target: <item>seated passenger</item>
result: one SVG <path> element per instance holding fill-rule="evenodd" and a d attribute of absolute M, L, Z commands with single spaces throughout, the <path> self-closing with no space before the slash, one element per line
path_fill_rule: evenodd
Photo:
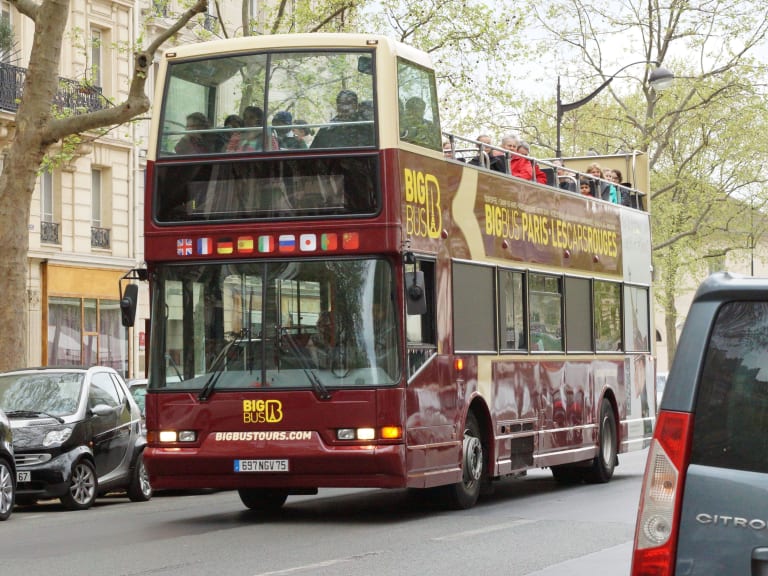
<path fill-rule="evenodd" d="M 619 203 L 625 206 L 638 207 L 637 197 L 633 197 L 631 191 L 622 181 L 622 174 L 620 170 L 614 168 L 612 171 L 612 180 L 617 190 L 619 198 Z"/>
<path fill-rule="evenodd" d="M 338 126 L 325 126 L 319 129 L 312 143 L 311 148 L 327 148 L 372 146 L 374 142 L 372 124 L 362 124 L 363 118 L 358 109 L 358 95 L 352 90 L 343 90 L 338 93 L 336 100 L 337 115 L 331 119 L 331 123 L 338 123 Z"/>
<path fill-rule="evenodd" d="M 296 137 L 304 143 L 303 148 L 308 148 L 310 145 L 315 132 L 313 128 L 307 126 L 308 122 L 306 120 L 296 119 L 294 125 L 293 131 Z"/>
<path fill-rule="evenodd" d="M 429 120 L 425 118 L 426 104 L 422 98 L 415 96 L 407 100 L 401 114 L 400 120 L 401 124 L 401 138 L 408 142 L 437 149 L 440 142 L 440 136 L 434 124 Z"/>
<path fill-rule="evenodd" d="M 594 197 L 592 190 L 592 182 L 586 178 L 582 178 L 580 181 L 580 193 L 585 196 Z"/>
<path fill-rule="evenodd" d="M 490 162 L 491 160 L 490 155 L 491 149 L 487 146 L 481 145 L 484 144 L 491 145 L 491 137 L 486 134 L 481 134 L 476 137 L 477 141 L 482 143 L 479 147 L 477 155 L 468 161 L 468 164 L 488 168 L 490 168 Z"/>
<path fill-rule="evenodd" d="M 262 109 L 257 106 L 247 106 L 243 112 L 243 122 L 245 127 L 254 128 L 250 130 L 238 132 L 233 135 L 230 139 L 227 145 L 226 151 L 231 152 L 254 151 L 263 151 L 263 134 L 264 114 Z M 279 148 L 276 136 L 273 134 L 270 140 L 270 149 L 275 150 Z"/>
<path fill-rule="evenodd" d="M 535 169 L 535 181 L 543 184 L 547 184 L 547 179 L 546 174 L 534 163 L 536 162 L 526 157 L 529 155 L 529 146 L 526 141 L 521 141 L 517 149 L 518 155 L 513 157 L 510 163 L 511 175 L 528 180 L 534 180 L 534 167 Z"/>
<path fill-rule="evenodd" d="M 176 154 L 190 154 L 209 153 L 216 150 L 215 141 L 215 135 L 205 131 L 210 129 L 210 123 L 207 117 L 201 112 L 195 112 L 188 115 L 186 119 L 186 130 L 188 131 L 179 141 L 175 147 Z"/>
<path fill-rule="evenodd" d="M 553 163 L 557 170 L 557 183 L 559 188 L 570 192 L 577 193 L 577 181 L 573 173 L 568 172 L 564 168 L 564 162 L 560 159 L 554 159 Z"/>
<path fill-rule="evenodd" d="M 221 149 L 226 150 L 229 143 L 233 136 L 238 133 L 240 129 L 244 127 L 243 119 L 237 114 L 232 114 L 227 116 L 224 122 L 224 128 L 226 129 L 222 135 L 221 140 Z"/>
<path fill-rule="evenodd" d="M 279 111 L 273 117 L 272 124 L 276 131 L 279 147 L 282 149 L 298 149 L 307 148 L 306 144 L 302 139 L 298 138 L 292 128 L 277 128 L 280 126 L 292 126 L 293 122 L 291 113 L 287 111 Z"/>
<path fill-rule="evenodd" d="M 592 163 L 587 169 L 587 173 L 600 180 L 596 181 L 596 188 L 600 191 L 595 193 L 595 196 L 609 202 L 618 203 L 618 195 L 616 190 L 612 183 L 605 180 L 605 175 L 603 169 L 596 163 Z"/>
<path fill-rule="evenodd" d="M 330 369 L 333 349 L 333 323 L 330 311 L 321 311 L 316 324 L 317 332 L 311 335 L 309 339 L 306 347 L 310 357 L 315 367 L 322 369 Z"/>

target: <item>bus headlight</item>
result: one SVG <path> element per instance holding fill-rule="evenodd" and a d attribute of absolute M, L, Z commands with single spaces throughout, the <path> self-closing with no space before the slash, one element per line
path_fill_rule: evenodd
<path fill-rule="evenodd" d="M 170 430 L 163 430 L 159 432 L 158 438 L 160 443 L 192 442 L 196 442 L 196 432 L 192 430 L 184 430 L 180 431 Z"/>

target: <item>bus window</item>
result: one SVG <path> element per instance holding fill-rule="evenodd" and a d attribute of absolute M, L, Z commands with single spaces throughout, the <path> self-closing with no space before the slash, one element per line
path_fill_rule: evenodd
<path fill-rule="evenodd" d="M 398 59 L 398 84 L 400 136 L 403 141 L 427 147 L 436 150 L 442 150 L 441 134 L 437 103 L 437 95 L 434 74 L 403 59 Z"/>
<path fill-rule="evenodd" d="M 526 332 L 524 324 L 525 315 L 524 310 L 524 273 L 507 270 L 499 270 L 498 274 L 499 294 L 498 302 L 499 326 L 500 331 L 499 338 L 502 350 L 527 350 Z"/>
<path fill-rule="evenodd" d="M 529 319 L 531 350 L 536 351 L 563 351 L 562 332 L 562 282 L 560 277 L 531 273 L 529 277 Z"/>
<path fill-rule="evenodd" d="M 565 280 L 565 308 L 566 344 L 568 352 L 590 352 L 593 348 L 593 332 L 591 290 L 591 284 L 589 279 L 568 277 Z"/>
<path fill-rule="evenodd" d="M 649 352 L 650 348 L 649 335 L 649 322 L 648 289 L 642 287 L 624 286 L 624 319 L 625 323 L 624 334 L 625 347 L 628 352 Z"/>
<path fill-rule="evenodd" d="M 594 317 L 596 341 L 596 350 L 601 351 L 616 351 L 622 349 L 621 306 L 620 285 L 616 283 L 596 280 L 594 284 Z"/>
<path fill-rule="evenodd" d="M 496 348 L 495 311 L 493 306 L 488 304 L 495 301 L 494 270 L 491 266 L 454 262 L 452 266 L 453 300 L 454 321 L 453 326 L 454 350 L 458 352 L 494 352 Z"/>

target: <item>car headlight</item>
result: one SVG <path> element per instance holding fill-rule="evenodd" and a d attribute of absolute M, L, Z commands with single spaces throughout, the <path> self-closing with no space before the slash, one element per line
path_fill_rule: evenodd
<path fill-rule="evenodd" d="M 70 437 L 72 432 L 72 428 L 67 427 L 67 428 L 58 429 L 47 432 L 43 440 L 43 446 L 46 447 L 58 446 L 65 442 Z"/>

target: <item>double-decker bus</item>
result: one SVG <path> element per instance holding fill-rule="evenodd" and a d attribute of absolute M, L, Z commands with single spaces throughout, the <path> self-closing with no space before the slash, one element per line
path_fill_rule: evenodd
<path fill-rule="evenodd" d="M 281 507 L 289 495 L 314 493 L 321 487 L 429 488 L 453 508 L 469 508 L 493 481 L 545 466 L 562 482 L 608 482 L 622 452 L 647 446 L 654 421 L 649 217 L 645 210 L 619 206 L 446 157 L 442 143 L 435 73 L 428 55 L 380 35 L 296 34 L 244 38 L 181 46 L 165 54 L 159 68 L 157 97 L 147 158 L 145 233 L 146 269 L 137 277 L 149 279 L 151 296 L 146 464 L 154 489 L 237 489 L 244 506 L 261 511 Z M 133 314 L 135 290 L 120 290 L 127 316 Z"/>

